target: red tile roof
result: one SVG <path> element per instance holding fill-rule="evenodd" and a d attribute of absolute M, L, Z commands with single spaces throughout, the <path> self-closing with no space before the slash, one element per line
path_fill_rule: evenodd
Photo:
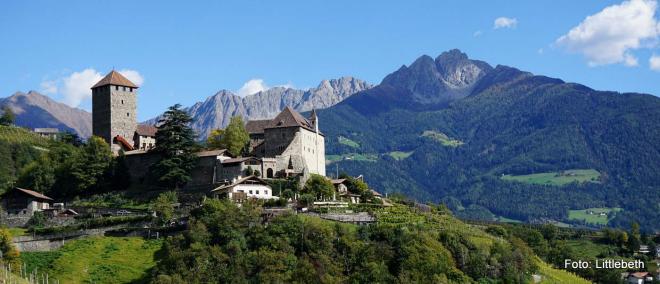
<path fill-rule="evenodd" d="M 113 70 L 109 73 L 102 79 L 92 87 L 92 89 L 103 86 L 108 85 L 116 85 L 130 87 L 135 88 L 139 88 L 135 84 L 126 78 L 118 72 L 114 70 Z"/>
<path fill-rule="evenodd" d="M 125 149 L 129 151 L 133 150 L 133 146 L 128 143 L 128 141 L 123 137 L 119 135 L 117 135 L 114 139 L 115 142 L 119 142 Z"/>
<path fill-rule="evenodd" d="M 20 188 L 16 187 L 16 189 L 24 193 L 39 199 L 51 200 L 52 201 L 53 199 L 35 191 Z"/>

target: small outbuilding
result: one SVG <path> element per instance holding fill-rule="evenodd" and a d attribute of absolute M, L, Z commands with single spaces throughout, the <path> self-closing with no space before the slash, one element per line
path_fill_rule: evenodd
<path fill-rule="evenodd" d="M 33 216 L 32 215 L 36 212 L 47 210 L 52 206 L 53 199 L 38 192 L 31 190 L 16 187 L 2 195 L 2 206 L 8 214 Z"/>

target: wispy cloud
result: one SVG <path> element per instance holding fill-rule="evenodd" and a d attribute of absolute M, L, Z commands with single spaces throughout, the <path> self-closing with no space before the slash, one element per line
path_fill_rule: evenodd
<path fill-rule="evenodd" d="M 660 28 L 660 24 L 654 15 L 658 4 L 655 0 L 629 0 L 616 5 L 608 6 L 596 14 L 588 16 L 577 26 L 573 28 L 566 34 L 556 40 L 556 44 L 569 50 L 567 51 L 584 54 L 590 66 L 594 66 L 621 63 L 627 66 L 638 66 L 638 61 L 631 51 L 642 48 L 651 48 L 657 45 Z"/>
<path fill-rule="evenodd" d="M 478 37 L 482 35 L 484 33 L 480 30 L 478 30 L 473 33 L 473 37 Z"/>
<path fill-rule="evenodd" d="M 517 26 L 518 22 L 516 18 L 503 17 L 499 17 L 494 20 L 494 22 L 493 29 L 510 28 L 514 28 Z"/>
<path fill-rule="evenodd" d="M 654 55 L 650 57 L 649 61 L 649 65 L 650 69 L 656 71 L 660 71 L 660 56 L 654 54 Z"/>
<path fill-rule="evenodd" d="M 45 80 L 40 83 L 41 90 L 44 94 L 53 95 L 58 94 L 62 95 L 63 102 L 72 107 L 78 107 L 82 102 L 91 98 L 92 94 L 90 88 L 96 83 L 103 78 L 103 75 L 99 72 L 92 68 L 88 68 L 81 71 L 73 72 L 53 80 Z M 144 83 L 144 77 L 137 71 L 129 69 L 125 69 L 117 71 L 137 85 L 140 86 Z"/>
<path fill-rule="evenodd" d="M 267 85 L 263 79 L 258 78 L 254 78 L 249 80 L 245 83 L 243 85 L 236 93 L 239 97 L 244 97 L 255 94 L 261 92 L 269 90 L 271 87 Z M 294 88 L 294 86 L 291 82 L 286 84 L 278 85 L 273 87 Z"/>

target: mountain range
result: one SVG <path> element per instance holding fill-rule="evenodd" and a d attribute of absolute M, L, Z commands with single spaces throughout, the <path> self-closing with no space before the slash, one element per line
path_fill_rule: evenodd
<path fill-rule="evenodd" d="M 29 128 L 56 128 L 63 131 L 76 133 L 82 137 L 89 137 L 92 133 L 92 118 L 91 113 L 77 108 L 73 108 L 65 104 L 57 102 L 54 100 L 35 91 L 30 91 L 27 93 L 17 92 L 6 98 L 0 98 L 0 108 L 8 107 L 13 111 L 16 116 L 15 124 Z"/>
<path fill-rule="evenodd" d="M 628 227 L 633 220 L 649 230 L 660 230 L 660 127 L 660 98 L 647 94 L 598 91 L 583 85 L 534 74 L 503 65 L 492 66 L 485 62 L 472 59 L 459 50 L 449 50 L 434 58 L 425 55 L 389 74 L 376 87 L 352 77 L 323 81 L 317 87 L 306 90 L 278 87 L 243 97 L 224 90 L 185 109 L 196 119 L 193 125 L 202 138 L 213 129 L 224 127 L 232 116 L 241 115 L 248 119 L 271 118 L 287 105 L 301 112 L 318 109 L 320 127 L 326 136 L 326 151 L 329 162 L 328 172 L 346 172 L 353 175 L 363 174 L 372 187 L 384 193 L 403 192 L 415 198 L 446 203 L 460 216 L 488 220 L 501 217 L 528 222 L 580 222 L 570 218 L 569 211 L 593 208 L 623 208 L 608 218 L 609 225 Z M 32 127 L 55 126 L 73 130 L 88 137 L 91 121 L 89 113 L 68 108 L 34 92 L 26 94 L 19 93 L 0 101 L 0 105 L 10 105 L 18 115 L 18 124 Z M 525 175 L 545 175 L 565 183 L 531 181 Z M 595 175 L 582 183 L 574 175 L 577 169 Z"/>
<path fill-rule="evenodd" d="M 350 77 L 343 77 L 338 79 L 324 80 L 315 88 L 304 90 L 282 87 L 276 87 L 243 97 L 237 95 L 227 90 L 222 90 L 202 102 L 198 102 L 185 109 L 194 119 L 193 127 L 201 138 L 206 137 L 211 130 L 225 127 L 232 116 L 240 115 L 245 119 L 262 119 L 271 118 L 278 114 L 284 107 L 289 106 L 300 112 L 326 108 L 335 105 L 355 93 L 369 89 L 373 86 L 362 80 Z M 91 113 L 59 103 L 46 96 L 34 91 L 26 93 L 18 92 L 9 97 L 0 100 L 0 108 L 9 107 L 17 115 L 16 124 L 27 128 L 48 127 L 57 128 L 62 131 L 74 132 L 84 138 L 92 136 L 92 121 Z M 158 117 L 144 122 L 150 124 L 156 124 Z"/>
<path fill-rule="evenodd" d="M 583 85 L 565 82 L 559 79 L 536 75 L 506 66 L 491 66 L 483 61 L 472 60 L 458 50 L 452 50 L 435 57 L 423 56 L 385 77 L 379 85 L 350 97 L 335 106 L 318 112 L 320 126 L 326 135 L 326 151 L 335 163 L 330 166 L 331 171 L 345 171 L 352 174 L 364 174 L 369 184 L 382 191 L 391 193 L 401 191 L 417 198 L 454 204 L 457 210 L 472 209 L 482 216 L 502 216 L 522 221 L 541 222 L 550 220 L 569 222 L 569 211 L 597 207 L 620 207 L 624 210 L 610 220 L 611 224 L 625 226 L 636 220 L 653 229 L 660 229 L 660 146 L 660 98 L 645 94 L 598 91 Z M 503 177 L 536 174 L 545 174 L 559 178 L 577 168 L 600 174 L 589 182 L 576 182 L 560 185 L 550 183 L 514 182 Z"/>

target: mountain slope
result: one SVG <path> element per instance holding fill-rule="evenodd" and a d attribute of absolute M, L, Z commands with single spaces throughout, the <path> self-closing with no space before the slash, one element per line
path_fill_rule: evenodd
<path fill-rule="evenodd" d="M 23 127 L 32 128 L 37 128 L 48 127 L 57 128 L 61 131 L 68 131 L 77 133 L 80 137 L 89 137 L 92 133 L 92 118 L 90 113 L 80 109 L 70 107 L 64 104 L 55 101 L 34 91 L 26 93 L 18 92 L 9 97 L 0 100 L 0 107 L 9 107 L 16 115 L 16 124 Z"/>
<path fill-rule="evenodd" d="M 609 206 L 624 206 L 628 212 L 634 212 L 637 207 L 660 210 L 660 176 L 660 129 L 660 98 L 651 95 L 597 91 L 584 86 L 533 74 L 504 66 L 493 68 L 483 67 L 467 80 L 459 96 L 455 90 L 447 88 L 446 76 L 429 77 L 428 74 L 436 74 L 428 56 L 423 56 L 409 67 L 399 69 L 386 77 L 380 85 L 355 95 L 335 106 L 319 112 L 321 127 L 326 135 L 327 153 L 340 155 L 355 152 L 380 154 L 377 162 L 341 161 L 339 167 L 353 174 L 373 173 L 380 178 L 368 181 L 384 192 L 406 191 L 421 198 L 429 196 L 436 201 L 452 195 L 466 204 L 484 205 L 494 213 L 528 221 L 547 219 L 565 220 L 568 209 Z M 499 179 L 502 174 L 526 174 L 544 172 L 558 172 L 570 169 L 594 169 L 602 173 L 598 183 L 576 184 L 558 187 L 507 182 Z M 438 57 L 433 66 L 451 66 L 452 56 L 447 56 L 458 52 L 452 51 Z M 649 219 L 660 220 L 659 213 L 635 217 L 649 226 L 658 227 Z M 433 72 L 410 73 L 412 66 L 425 62 Z M 413 152 L 407 159 L 394 160 L 388 155 L 392 151 Z M 339 143 L 339 136 L 351 139 L 361 146 L 357 149 Z M 448 147 L 432 137 L 459 141 Z M 415 180 L 411 187 L 399 186 L 400 180 Z M 420 188 L 425 194 L 418 194 Z"/>
<path fill-rule="evenodd" d="M 223 90 L 201 102 L 197 103 L 186 109 L 194 119 L 193 126 L 201 138 L 207 137 L 211 130 L 224 127 L 228 124 L 231 117 L 239 115 L 246 119 L 265 119 L 275 117 L 284 107 L 289 106 L 300 112 L 326 108 L 335 105 L 355 93 L 369 89 L 371 85 L 361 80 L 350 77 L 343 77 L 339 79 L 324 80 L 315 88 L 304 90 L 280 87 L 276 87 L 244 97 L 237 96 L 230 91 Z M 157 118 L 147 122 L 156 123 Z"/>

